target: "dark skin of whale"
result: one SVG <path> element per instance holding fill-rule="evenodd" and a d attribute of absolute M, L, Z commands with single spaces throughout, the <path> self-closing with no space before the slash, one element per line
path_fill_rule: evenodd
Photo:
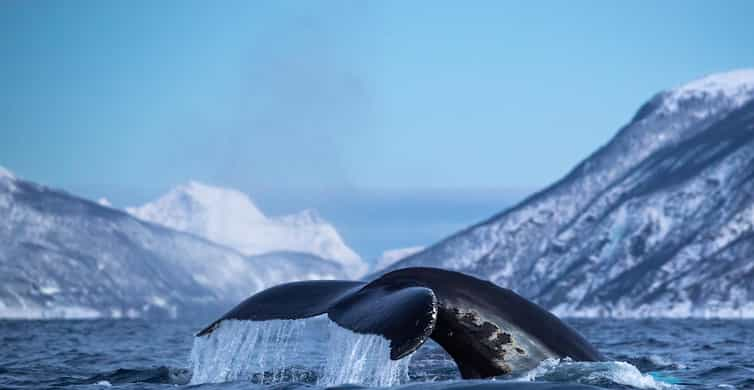
<path fill-rule="evenodd" d="M 350 281 L 313 281 L 289 283 L 273 287 L 251 296 L 197 334 L 200 337 L 208 335 L 226 319 L 260 321 L 278 319 L 299 319 L 325 314 L 334 322 L 357 333 L 381 335 L 390 341 L 391 358 L 397 360 L 413 352 L 429 338 L 441 345 L 455 361 L 463 378 L 488 378 L 531 369 L 544 359 L 569 357 L 577 361 L 601 361 L 605 358 L 578 333 L 548 311 L 507 289 L 462 273 L 433 268 L 407 268 L 390 272 L 369 283 Z"/>

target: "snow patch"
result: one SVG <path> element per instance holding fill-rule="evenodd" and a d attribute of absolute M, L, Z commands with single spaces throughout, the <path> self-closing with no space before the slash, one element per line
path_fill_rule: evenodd
<path fill-rule="evenodd" d="M 15 175 L 9 170 L 5 168 L 2 166 L 0 166 L 0 178 L 5 178 L 13 180 L 16 179 Z"/>
<path fill-rule="evenodd" d="M 717 302 L 693 303 L 687 300 L 675 302 L 668 302 L 660 300 L 649 304 L 645 304 L 638 307 L 629 306 L 621 302 L 610 305 L 589 306 L 583 307 L 573 303 L 563 303 L 550 310 L 559 317 L 574 318 L 610 318 L 631 319 L 654 318 L 670 318 L 677 319 L 692 318 L 715 319 L 754 319 L 754 302 L 749 302 L 738 304 L 734 302 Z"/>
<path fill-rule="evenodd" d="M 674 112 L 679 110 L 682 102 L 693 99 L 719 98 L 724 100 L 734 109 L 742 106 L 754 97 L 754 69 L 742 69 L 724 73 L 712 74 L 702 78 L 685 84 L 669 91 L 663 103 L 664 107 L 667 112 Z"/>
<path fill-rule="evenodd" d="M 52 285 L 50 286 L 44 286 L 39 288 L 39 291 L 43 294 L 48 295 L 52 295 L 56 294 L 60 292 L 60 288 L 58 286 Z"/>
<path fill-rule="evenodd" d="M 149 302 L 156 306 L 164 308 L 168 306 L 168 304 L 167 300 L 163 297 L 157 296 L 152 296 Z"/>

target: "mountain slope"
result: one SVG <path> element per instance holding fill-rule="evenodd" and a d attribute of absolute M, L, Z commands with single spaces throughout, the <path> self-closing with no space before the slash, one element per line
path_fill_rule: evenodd
<path fill-rule="evenodd" d="M 635 117 L 609 142 L 555 184 L 510 209 L 393 265 L 390 269 L 419 265 L 437 266 L 472 273 L 511 288 L 561 314 L 585 316 L 719 316 L 723 317 L 754 316 L 754 69 L 710 76 L 659 94 L 639 109 Z"/>
<path fill-rule="evenodd" d="M 276 218 L 268 218 L 259 210 L 245 194 L 235 190 L 215 187 L 196 182 L 177 187 L 155 201 L 136 208 L 127 208 L 128 212 L 136 217 L 181 231 L 192 233 L 223 245 L 231 247 L 247 255 L 254 255 L 274 251 L 294 251 L 311 253 L 320 257 L 336 261 L 344 265 L 351 276 L 358 276 L 366 272 L 366 265 L 356 253 L 346 245 L 334 227 L 322 219 L 312 210 L 306 210 L 300 213 Z"/>
<path fill-rule="evenodd" d="M 179 232 L 136 219 L 127 213 L 29 182 L 17 179 L 7 171 L 0 169 L 0 291 L 0 317 L 185 317 L 217 314 L 252 293 L 275 284 L 300 279 L 341 278 L 345 276 L 339 265 L 311 255 L 284 253 L 247 257 L 236 251 L 189 234 Z"/>

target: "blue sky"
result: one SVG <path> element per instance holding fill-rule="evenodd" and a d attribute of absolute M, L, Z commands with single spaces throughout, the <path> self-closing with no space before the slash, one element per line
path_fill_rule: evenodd
<path fill-rule="evenodd" d="M 523 2 L 477 1 L 464 5 L 459 2 L 255 1 L 194 2 L 4 1 L 0 7 L 0 164 L 27 178 L 92 198 L 107 196 L 117 206 L 142 203 L 191 178 L 250 192 L 264 210 L 275 214 L 313 206 L 336 223 L 356 249 L 369 257 L 392 246 L 425 244 L 502 209 L 523 194 L 554 181 L 607 140 L 630 118 L 639 105 L 658 91 L 709 73 L 754 66 L 754 1 Z"/>

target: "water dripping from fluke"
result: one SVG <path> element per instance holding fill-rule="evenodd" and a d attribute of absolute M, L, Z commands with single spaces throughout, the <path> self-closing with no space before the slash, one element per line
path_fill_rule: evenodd
<path fill-rule="evenodd" d="M 322 386 L 332 386 L 344 384 L 352 384 L 368 386 L 392 386 L 407 382 L 410 356 L 396 361 L 390 359 L 390 341 L 378 335 L 358 334 L 343 328 L 323 316 L 313 318 L 297 320 L 246 321 L 225 320 L 209 335 L 195 338 L 189 362 L 193 373 L 190 384 L 214 383 L 234 381 L 248 381 L 265 385 L 296 382 Z"/>

